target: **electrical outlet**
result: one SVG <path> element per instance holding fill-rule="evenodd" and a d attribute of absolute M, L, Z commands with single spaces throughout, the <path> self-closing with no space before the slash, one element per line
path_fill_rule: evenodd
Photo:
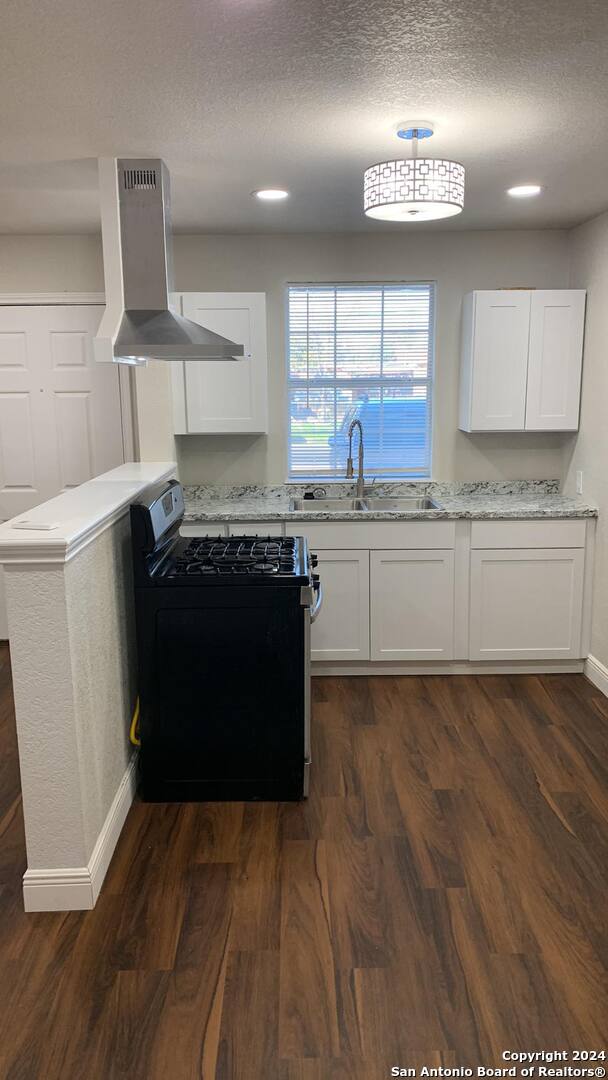
<path fill-rule="evenodd" d="M 576 492 L 579 496 L 583 494 L 583 470 L 577 470 L 576 475 Z"/>

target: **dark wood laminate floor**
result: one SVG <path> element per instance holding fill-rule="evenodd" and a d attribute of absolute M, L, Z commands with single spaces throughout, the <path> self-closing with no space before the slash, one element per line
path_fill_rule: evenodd
<path fill-rule="evenodd" d="M 21 879 L 25 860 L 8 652 L 0 651 L 0 1075 L 3 1080 L 195 1080 L 362 1080 L 389 1077 L 391 1066 L 500 1064 L 501 1049 L 599 1048 L 608 1031 L 607 944 L 608 852 L 608 702 L 582 676 L 502 677 L 327 678 L 314 680 L 314 770 L 308 804 L 133 805 L 96 909 L 90 913 L 24 915 L 21 906 Z"/>

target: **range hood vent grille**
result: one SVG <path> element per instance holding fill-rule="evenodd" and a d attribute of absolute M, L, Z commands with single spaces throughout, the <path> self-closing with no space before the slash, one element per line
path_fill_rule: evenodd
<path fill-rule="evenodd" d="M 124 186 L 125 190 L 155 190 L 157 186 L 157 177 L 155 169 L 137 169 L 127 168 L 123 170 Z"/>

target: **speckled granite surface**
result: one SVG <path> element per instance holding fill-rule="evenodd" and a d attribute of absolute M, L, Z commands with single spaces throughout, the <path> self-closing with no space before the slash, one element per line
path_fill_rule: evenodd
<path fill-rule="evenodd" d="M 386 496 L 428 495 L 440 503 L 441 509 L 388 511 L 378 510 L 363 512 L 340 509 L 331 511 L 315 509 L 314 501 L 303 511 L 290 511 L 290 499 L 299 497 L 316 485 L 234 486 L 184 486 L 186 522 L 234 521 L 333 520 L 362 520 L 508 519 L 581 518 L 597 516 L 596 508 L 580 500 L 560 495 L 558 480 L 538 481 L 447 483 L 440 482 L 375 484 L 366 486 L 366 494 L 376 498 Z M 353 484 L 326 484 L 327 496 L 353 496 Z"/>

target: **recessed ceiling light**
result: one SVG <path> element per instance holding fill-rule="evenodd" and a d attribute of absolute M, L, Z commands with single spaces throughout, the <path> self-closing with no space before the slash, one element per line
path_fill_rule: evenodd
<path fill-rule="evenodd" d="M 287 190 L 275 188 L 271 188 L 267 189 L 261 189 L 252 193 L 259 199 L 265 201 L 279 201 L 285 199 L 289 196 L 289 192 Z"/>
<path fill-rule="evenodd" d="M 534 184 L 526 184 L 522 185 L 518 185 L 507 189 L 507 194 L 512 197 L 517 198 L 524 198 L 536 196 L 540 193 L 542 189 L 540 185 Z"/>

